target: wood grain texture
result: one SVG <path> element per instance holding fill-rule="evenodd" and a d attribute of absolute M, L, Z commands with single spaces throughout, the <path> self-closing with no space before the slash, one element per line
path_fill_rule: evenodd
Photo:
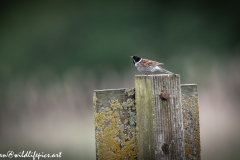
<path fill-rule="evenodd" d="M 162 75 L 136 76 L 135 79 L 135 98 L 137 113 L 138 140 L 138 159 L 157 159 L 166 160 L 170 159 L 179 160 L 183 160 L 185 155 L 184 150 L 183 123 L 182 116 L 181 99 L 180 76 L 176 75 L 160 74 Z M 165 100 L 160 99 L 160 94 L 162 90 L 167 91 L 170 95 L 169 99 Z"/>
<path fill-rule="evenodd" d="M 196 160 L 200 160 L 201 158 L 201 153 L 200 138 L 200 134 L 199 115 L 198 94 L 197 89 L 197 85 L 195 84 L 183 84 L 185 85 L 181 85 L 182 95 L 181 93 L 182 101 L 183 117 L 184 135 L 185 155 L 186 159 Z"/>
<path fill-rule="evenodd" d="M 134 89 L 115 89 L 113 90 L 95 90 L 93 98 L 94 108 L 95 137 L 96 141 L 96 158 L 100 160 L 101 159 L 105 160 L 106 159 L 112 160 L 119 159 L 137 159 L 137 141 L 136 118 L 136 109 L 134 103 Z"/>

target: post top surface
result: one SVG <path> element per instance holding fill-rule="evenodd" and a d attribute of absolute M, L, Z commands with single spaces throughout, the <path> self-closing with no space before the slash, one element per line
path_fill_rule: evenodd
<path fill-rule="evenodd" d="M 197 86 L 197 84 L 181 84 L 181 86 Z"/>
<path fill-rule="evenodd" d="M 148 75 L 135 75 L 135 77 L 166 77 L 166 76 L 170 77 L 175 76 L 180 77 L 180 75 L 178 74 L 152 74 Z"/>
<path fill-rule="evenodd" d="M 94 92 L 99 92 L 104 91 L 102 92 L 107 91 L 112 91 L 121 90 L 125 90 L 129 89 L 127 90 L 132 89 L 134 88 L 119 88 L 117 89 L 108 89 L 98 90 L 94 90 Z"/>

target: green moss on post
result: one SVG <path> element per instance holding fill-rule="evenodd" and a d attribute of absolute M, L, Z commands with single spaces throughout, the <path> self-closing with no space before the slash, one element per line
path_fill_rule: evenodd
<path fill-rule="evenodd" d="M 140 133 L 138 136 L 138 159 L 152 159 L 150 160 L 154 159 L 155 153 L 154 139 L 153 118 L 153 107 L 152 86 L 152 81 L 150 77 L 142 76 L 136 76 L 135 79 L 135 84 L 136 92 L 135 96 L 137 112 L 137 123 L 138 131 L 140 131 Z"/>
<path fill-rule="evenodd" d="M 135 77 L 135 98 L 137 113 L 138 140 L 138 159 L 161 159 L 165 160 L 169 159 L 180 160 L 185 159 L 184 147 L 183 126 L 181 100 L 180 75 L 170 75 L 162 74 L 160 75 L 138 76 Z M 167 100 L 163 100 L 159 97 L 162 90 L 166 91 L 170 96 Z"/>

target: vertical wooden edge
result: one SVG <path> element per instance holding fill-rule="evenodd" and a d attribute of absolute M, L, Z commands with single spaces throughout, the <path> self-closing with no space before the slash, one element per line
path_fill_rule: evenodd
<path fill-rule="evenodd" d="M 138 138 L 138 159 L 154 159 L 154 140 L 153 119 L 153 101 L 152 84 L 152 80 L 150 76 L 135 76 L 135 101 L 137 113 L 137 118 Z"/>
<path fill-rule="evenodd" d="M 96 122 L 95 121 L 96 107 L 97 98 L 96 93 L 98 91 L 94 90 L 93 93 L 93 101 L 94 113 L 94 117 L 93 115 L 94 119 L 94 123 L 95 137 L 95 150 L 96 160 L 98 157 L 98 151 L 96 137 L 97 139 L 96 134 Z"/>
<path fill-rule="evenodd" d="M 197 85 L 195 84 L 185 84 L 181 85 L 182 108 L 183 112 L 183 118 L 184 136 L 185 154 L 185 158 L 187 159 L 191 159 L 200 160 L 201 158 L 201 152 L 200 137 L 200 133 L 199 114 L 199 107 L 198 96 Z"/>

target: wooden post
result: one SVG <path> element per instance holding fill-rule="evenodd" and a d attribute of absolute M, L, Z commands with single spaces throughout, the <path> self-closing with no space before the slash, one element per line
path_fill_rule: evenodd
<path fill-rule="evenodd" d="M 135 89 L 97 90 L 94 91 L 93 100 L 94 104 L 95 132 L 96 144 L 96 159 L 142 159 L 149 160 L 147 159 L 175 160 L 190 159 L 199 160 L 201 159 L 200 152 L 201 151 L 200 144 L 199 110 L 198 101 L 197 85 L 194 84 L 180 85 L 180 75 L 151 75 L 147 76 L 135 76 Z M 160 93 L 164 93 L 161 99 L 160 97 Z M 167 94 L 169 94 L 169 99 Z"/>
<path fill-rule="evenodd" d="M 162 75 L 135 76 L 135 98 L 137 113 L 138 140 L 138 159 L 142 160 L 155 159 L 167 160 L 169 159 L 176 160 L 180 160 L 185 159 L 185 153 L 184 144 L 182 112 L 181 100 L 180 75 L 172 75 L 160 74 Z M 160 94 L 163 90 L 167 92 L 170 96 L 167 100 L 163 100 L 160 98 Z"/>
<path fill-rule="evenodd" d="M 93 98 L 94 106 L 95 129 L 96 149 L 96 158 L 100 160 L 101 159 L 110 159 L 114 160 L 127 159 L 137 159 L 137 148 L 136 113 L 136 109 L 134 104 L 134 100 L 135 96 L 134 89 L 117 89 L 115 90 L 95 90 Z"/>
<path fill-rule="evenodd" d="M 185 155 L 186 159 L 190 159 L 199 160 L 201 159 L 200 152 L 201 152 L 200 141 L 200 135 L 199 116 L 199 111 L 198 98 L 197 85 L 195 84 L 184 84 L 186 85 L 181 85 L 181 93 L 182 101 L 183 117 L 184 135 L 185 151 Z"/>

